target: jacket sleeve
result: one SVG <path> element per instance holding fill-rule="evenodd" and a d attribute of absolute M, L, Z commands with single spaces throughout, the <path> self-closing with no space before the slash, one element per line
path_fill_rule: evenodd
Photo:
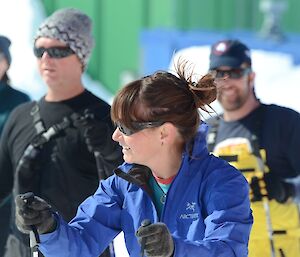
<path fill-rule="evenodd" d="M 58 222 L 58 228 L 52 233 L 40 235 L 41 243 L 39 248 L 44 255 L 48 257 L 54 257 L 58 256 L 65 257 L 81 256 L 90 257 L 99 256 L 114 238 L 117 234 L 121 232 L 120 227 L 120 220 L 121 204 L 119 196 L 114 191 L 115 185 L 114 175 L 108 179 L 100 182 L 100 186 L 94 195 L 86 199 L 79 207 L 76 215 L 74 219 L 67 223 L 56 213 L 56 218 Z"/>
<path fill-rule="evenodd" d="M 206 227 L 204 239 L 200 241 L 188 242 L 179 238 L 174 237 L 175 247 L 174 257 L 200 256 L 211 257 L 248 257 L 248 246 L 249 236 L 253 221 L 252 212 L 250 208 L 249 193 L 249 189 L 248 184 L 240 172 L 231 167 L 226 165 L 228 167 L 222 172 L 218 172 L 221 170 L 216 170 L 210 174 L 206 180 L 201 198 L 202 203 L 206 212 L 206 217 L 204 221 Z"/>
<path fill-rule="evenodd" d="M 111 136 L 113 132 L 113 130 L 107 137 L 107 141 L 106 146 L 107 144 L 107 150 L 105 154 L 102 154 L 98 156 L 96 154 L 94 158 L 99 158 L 99 161 L 97 165 L 98 171 L 99 173 L 99 167 L 100 169 L 102 168 L 106 176 L 107 177 L 108 177 L 113 174 L 113 170 L 119 165 L 123 163 L 123 159 L 122 150 L 118 143 L 113 141 L 112 142 Z M 98 161 L 97 159 L 95 160 Z"/>
<path fill-rule="evenodd" d="M 296 177 L 291 178 L 288 182 L 292 183 L 295 188 L 295 195 L 293 196 L 295 201 L 299 204 L 300 202 L 300 160 L 299 156 L 300 146 L 300 114 L 296 112 L 291 111 L 291 114 L 284 117 L 286 120 L 281 123 L 285 125 L 281 128 L 282 134 L 281 143 L 280 145 L 286 150 L 282 151 L 285 154 L 283 159 L 287 161 L 287 170 L 283 170 L 286 174 L 288 173 L 296 175 Z"/>
<path fill-rule="evenodd" d="M 8 145 L 8 141 L 10 126 L 10 119 L 7 120 L 9 121 L 5 124 L 3 132 L 0 139 L 0 205 L 1 207 L 1 202 L 5 200 L 7 196 L 11 193 L 13 185 L 13 171 L 12 162 L 9 154 Z"/>
<path fill-rule="evenodd" d="M 105 142 L 106 148 L 103 152 L 102 150 L 102 155 L 104 167 L 103 168 L 107 177 L 113 174 L 113 170 L 124 162 L 123 158 L 122 149 L 119 144 L 119 143 L 112 140 L 112 136 L 114 132 L 115 128 L 110 118 L 106 117 L 106 124 L 107 122 L 108 129 L 106 137 L 106 144 Z"/>

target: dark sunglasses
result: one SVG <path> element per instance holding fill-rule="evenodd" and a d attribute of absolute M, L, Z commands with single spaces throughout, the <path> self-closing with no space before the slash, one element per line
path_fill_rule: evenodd
<path fill-rule="evenodd" d="M 251 72 L 251 68 L 247 68 L 241 69 L 243 68 L 235 68 L 237 69 L 223 70 L 213 70 L 215 73 L 215 78 L 224 78 L 226 76 L 231 79 L 239 79 L 245 75 Z"/>
<path fill-rule="evenodd" d="M 69 47 L 67 46 L 65 47 L 49 47 L 51 48 L 38 47 L 40 48 L 34 47 L 34 55 L 38 58 L 42 58 L 43 55 L 46 51 L 50 57 L 53 58 L 62 58 L 67 57 L 76 53 Z"/>
<path fill-rule="evenodd" d="M 161 125 L 165 123 L 161 121 L 156 121 L 152 122 L 132 122 L 132 127 L 133 125 L 134 129 L 130 129 L 125 126 L 122 124 L 118 122 L 116 124 L 120 132 L 127 136 L 129 136 L 142 130 L 148 128 L 152 128 L 161 126 Z"/>

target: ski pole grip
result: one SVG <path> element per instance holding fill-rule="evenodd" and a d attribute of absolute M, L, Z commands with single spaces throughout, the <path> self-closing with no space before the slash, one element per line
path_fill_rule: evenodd
<path fill-rule="evenodd" d="M 144 255 L 145 243 L 146 243 L 145 238 L 143 238 L 141 244 L 141 257 L 145 256 Z M 149 226 L 151 223 L 152 222 L 148 219 L 146 219 L 141 222 L 141 226 L 144 227 Z"/>
<path fill-rule="evenodd" d="M 24 194 L 21 196 L 21 199 L 26 203 L 24 204 L 29 204 L 33 202 L 34 198 L 34 193 L 32 192 L 28 192 Z"/>
<path fill-rule="evenodd" d="M 31 225 L 31 230 L 32 228 L 33 236 L 31 232 L 30 235 L 30 246 L 33 247 L 39 243 L 40 243 L 39 235 L 36 226 L 32 225 Z M 21 196 L 21 198 L 25 203 L 26 204 L 31 204 L 34 200 L 34 193 L 32 192 L 27 192 Z"/>

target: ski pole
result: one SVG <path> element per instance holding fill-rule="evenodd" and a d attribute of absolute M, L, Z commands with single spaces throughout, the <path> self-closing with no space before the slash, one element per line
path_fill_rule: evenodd
<path fill-rule="evenodd" d="M 96 163 L 97 170 L 99 179 L 102 180 L 102 179 L 106 179 L 107 177 L 105 173 L 104 168 L 102 163 L 103 163 L 102 155 L 101 155 L 100 151 L 94 150 L 96 151 L 93 151 Z"/>
<path fill-rule="evenodd" d="M 141 244 L 141 251 L 140 253 L 141 257 L 144 257 L 145 244 L 146 242 L 145 238 L 143 238 Z M 141 222 L 141 226 L 144 227 L 149 226 L 151 223 L 152 222 L 148 219 L 146 219 Z"/>
<path fill-rule="evenodd" d="M 32 232 L 31 230 L 29 235 L 30 237 L 30 247 L 32 251 L 33 257 L 37 257 L 41 256 L 39 254 L 38 247 L 38 243 L 40 243 L 40 240 L 38 232 L 36 226 L 32 225 L 31 226 Z M 34 194 L 31 192 L 27 192 L 29 193 L 25 193 L 22 197 L 22 201 L 23 199 L 24 203 L 28 205 L 32 203 L 34 199 Z"/>
<path fill-rule="evenodd" d="M 93 153 L 95 158 L 98 175 L 99 179 L 102 180 L 106 179 L 107 177 L 105 173 L 105 171 L 103 165 L 103 158 L 100 151 L 94 150 L 93 149 Z M 115 255 L 114 246 L 112 241 L 109 245 L 109 247 L 102 253 L 101 257 L 114 257 Z"/>
<path fill-rule="evenodd" d="M 266 216 L 267 229 L 269 237 L 270 247 L 271 253 L 271 257 L 276 257 L 275 249 L 274 245 L 273 232 L 272 222 L 271 219 L 270 208 L 267 195 L 263 195 L 262 199 L 263 203 L 263 205 Z M 252 140 L 253 154 L 255 157 L 257 161 L 260 171 L 264 174 L 266 173 L 265 166 L 264 162 L 261 155 L 258 142 L 258 138 L 254 135 L 252 136 Z"/>

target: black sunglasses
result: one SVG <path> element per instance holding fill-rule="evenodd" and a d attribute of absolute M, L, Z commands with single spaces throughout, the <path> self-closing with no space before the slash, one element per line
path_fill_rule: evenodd
<path fill-rule="evenodd" d="M 47 51 L 48 55 L 52 58 L 62 58 L 67 57 L 76 53 L 69 47 L 68 46 L 64 47 L 49 47 L 51 48 L 38 47 L 40 48 L 34 47 L 33 52 L 34 50 L 34 55 L 38 58 L 42 58 L 42 57 L 45 51 L 46 53 Z"/>
<path fill-rule="evenodd" d="M 215 78 L 224 78 L 226 76 L 231 79 L 239 79 L 245 75 L 251 72 L 251 68 L 243 68 L 245 69 L 239 68 L 234 68 L 236 69 L 224 70 L 213 70 L 215 73 Z"/>
<path fill-rule="evenodd" d="M 152 128 L 161 126 L 161 125 L 165 123 L 161 121 L 156 121 L 152 122 L 132 122 L 132 127 L 133 125 L 134 129 L 130 129 L 125 126 L 122 124 L 118 122 L 116 124 L 120 132 L 127 136 L 129 136 L 142 130 L 148 128 Z"/>

